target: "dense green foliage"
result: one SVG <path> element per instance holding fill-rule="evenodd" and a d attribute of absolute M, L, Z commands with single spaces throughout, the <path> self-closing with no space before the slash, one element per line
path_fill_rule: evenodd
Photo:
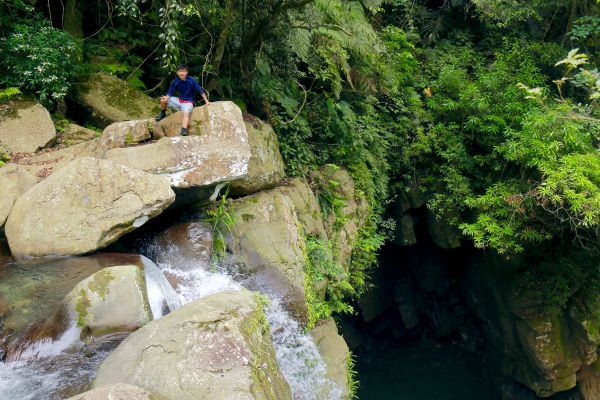
<path fill-rule="evenodd" d="M 331 294 L 334 303 L 346 294 L 359 292 L 365 286 L 365 273 L 384 241 L 384 210 L 399 190 L 412 191 L 428 198 L 427 206 L 448 220 L 477 246 L 527 254 L 554 246 L 557 241 L 583 251 L 597 247 L 600 240 L 600 144 L 599 117 L 600 75 L 596 66 L 599 57 L 600 9 L 597 0 L 459 0 L 437 1 L 413 0 L 282 0 L 278 1 L 110 0 L 103 2 L 0 0 L 0 37 L 3 55 L 0 65 L 0 89 L 14 86 L 48 100 L 61 100 L 73 79 L 82 54 L 83 70 L 101 70 L 112 73 L 155 95 L 163 93 L 173 65 L 184 60 L 192 66 L 191 72 L 210 91 L 211 100 L 234 99 L 244 110 L 268 120 L 276 130 L 289 175 L 305 175 L 328 162 L 348 168 L 369 207 L 347 278 L 351 289 Z M 340 207 L 336 198 L 325 192 L 319 194 L 322 206 Z M 81 10 L 78 18 L 64 12 L 74 4 Z M 328 248 L 314 244 L 308 252 L 316 254 Z M 316 270 L 332 270 L 321 265 Z"/>

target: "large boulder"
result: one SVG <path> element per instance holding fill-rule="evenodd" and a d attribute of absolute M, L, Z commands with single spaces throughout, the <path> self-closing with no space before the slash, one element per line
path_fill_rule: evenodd
<path fill-rule="evenodd" d="M 102 269 L 77 284 L 65 298 L 65 303 L 68 313 L 72 316 L 83 333 L 98 336 L 109 333 L 134 331 L 152 320 L 152 315 L 147 295 L 145 278 L 143 269 L 136 265 L 121 265 Z"/>
<path fill-rule="evenodd" d="M 12 181 L 5 177 L 0 176 L 0 192 L 2 195 L 0 198 L 0 228 L 2 228 L 19 193 L 17 185 Z"/>
<path fill-rule="evenodd" d="M 8 147 L 9 151 L 13 153 L 21 153 L 19 152 L 31 153 L 41 149 L 53 143 L 56 139 L 56 129 L 48 111 L 43 106 L 32 100 L 26 99 L 13 101 L 7 109 L 0 109 L 0 143 Z"/>
<path fill-rule="evenodd" d="M 19 195 L 26 192 L 38 183 L 41 179 L 33 174 L 24 166 L 12 163 L 0 168 L 0 176 L 6 178 L 16 184 L 19 194 Z"/>
<path fill-rule="evenodd" d="M 18 198 L 8 218 L 5 230 L 13 256 L 19 259 L 38 257 L 85 254 L 106 246 L 115 241 L 121 236 L 133 230 L 160 213 L 174 201 L 175 195 L 170 187 L 168 179 L 139 171 L 108 161 L 86 157 L 76 159 L 40 183 Z"/>
<path fill-rule="evenodd" d="M 304 271 L 307 263 L 304 236 L 294 203 L 280 188 L 260 192 L 234 201 L 229 211 L 234 221 L 227 236 L 228 248 L 238 263 L 257 280 L 268 280 L 270 289 L 283 297 L 296 316 L 305 319 L 308 313 L 305 296 L 305 278 Z"/>
<path fill-rule="evenodd" d="M 127 148 L 117 148 L 107 151 L 104 157 L 124 165 L 155 174 L 161 174 L 169 177 L 174 188 L 182 189 L 208 187 L 242 177 L 247 174 L 250 152 L 248 144 L 248 135 L 239 109 L 233 102 L 217 102 L 207 106 L 195 108 L 191 116 L 190 137 L 164 137 L 155 143 Z M 174 121 L 182 115 L 178 112 L 160 122 L 166 134 L 175 126 Z"/>
<path fill-rule="evenodd" d="M 17 264 L 10 267 L 0 268 L 0 318 L 2 325 L 0 332 L 0 352 L 4 351 L 8 359 L 15 359 L 23 349 L 33 342 L 45 338 L 57 339 L 69 325 L 70 316 L 63 313 L 64 321 L 54 318 L 57 310 L 64 309 L 64 300 L 68 293 L 81 281 L 104 268 L 122 265 L 137 265 L 140 269 L 144 267 L 141 256 L 130 254 L 102 253 L 93 256 L 66 258 L 62 258 L 24 266 Z"/>
<path fill-rule="evenodd" d="M 153 117 L 159 110 L 158 103 L 141 91 L 136 89 L 127 83 L 109 74 L 98 72 L 82 78 L 82 81 L 74 85 L 72 91 L 67 98 L 69 109 L 89 120 L 95 125 L 102 128 L 119 121 L 135 120 Z"/>
<path fill-rule="evenodd" d="M 341 397 L 346 398 L 349 392 L 348 369 L 351 355 L 348 347 L 345 341 L 338 333 L 334 319 L 330 318 L 320 322 L 320 324 L 313 328 L 310 332 L 314 340 L 318 347 L 319 351 L 325 362 L 327 369 L 327 376 L 342 390 Z"/>
<path fill-rule="evenodd" d="M 163 400 L 188 400 L 205 399 L 218 400 L 241 399 L 257 399 L 282 400 L 291 399 L 290 389 L 277 365 L 269 330 L 262 307 L 263 303 L 259 295 L 244 290 L 221 292 L 190 303 L 162 318 L 151 322 L 129 336 L 102 364 L 93 385 L 94 388 L 120 383 L 135 385 L 150 391 Z"/>
<path fill-rule="evenodd" d="M 67 400 L 161 400 L 149 392 L 136 386 L 125 384 L 115 384 L 88 391 L 70 398 Z"/>
<path fill-rule="evenodd" d="M 273 187 L 277 185 L 285 175 L 285 168 L 282 157 L 280 153 L 277 137 L 271 126 L 249 114 L 245 114 L 244 119 L 248 137 L 251 155 L 250 161 L 248 165 L 248 175 L 232 182 L 230 189 L 232 194 L 248 194 Z"/>

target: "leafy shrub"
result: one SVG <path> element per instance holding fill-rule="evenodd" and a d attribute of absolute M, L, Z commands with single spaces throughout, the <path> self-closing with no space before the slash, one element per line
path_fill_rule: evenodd
<path fill-rule="evenodd" d="M 54 28 L 44 22 L 39 22 L 29 25 L 16 25 L 13 33 L 1 41 L 1 48 L 3 55 L 0 61 L 0 65 L 6 72 L 5 80 L 8 84 L 37 94 L 42 102 L 55 102 L 61 100 L 66 94 L 70 86 L 70 81 L 76 74 L 78 70 L 78 47 L 72 36 L 65 32 Z"/>

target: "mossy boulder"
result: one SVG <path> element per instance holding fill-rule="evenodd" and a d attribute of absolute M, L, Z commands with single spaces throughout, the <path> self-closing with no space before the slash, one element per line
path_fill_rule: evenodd
<path fill-rule="evenodd" d="M 232 194 L 248 194 L 274 187 L 281 181 L 285 175 L 285 168 L 282 157 L 280 153 L 277 137 L 271 126 L 247 113 L 244 117 L 245 126 L 248 133 L 248 138 L 251 156 L 248 166 L 248 175 L 240 179 L 235 180 L 231 183 L 230 188 Z"/>
<path fill-rule="evenodd" d="M 350 264 L 352 251 L 357 238 L 360 227 L 364 224 L 367 213 L 367 207 L 366 200 L 356 191 L 354 181 L 347 170 L 329 163 L 313 173 L 313 178 L 318 189 L 326 197 L 335 198 L 344 204 L 340 208 L 333 205 L 332 209 L 324 219 L 325 230 L 332 245 L 334 261 L 348 271 Z"/>
<path fill-rule="evenodd" d="M 13 153 L 30 153 L 35 152 L 50 145 L 56 141 L 56 129 L 48 111 L 44 107 L 33 100 L 29 99 L 21 99 L 19 100 L 13 100 L 7 109 L 0 109 L 0 144 L 4 145 Z"/>
<path fill-rule="evenodd" d="M 193 400 L 200 399 L 223 400 L 237 399 L 270 400 L 282 400 L 291 399 L 290 389 L 277 364 L 261 298 L 256 294 L 244 290 L 240 291 L 227 291 L 208 296 L 188 304 L 160 319 L 151 322 L 129 336 L 117 348 L 102 364 L 93 384 L 94 388 L 121 383 L 135 385 L 149 391 L 164 400 Z"/>
<path fill-rule="evenodd" d="M 159 111 L 158 101 L 151 98 L 141 91 L 131 86 L 124 81 L 106 73 L 99 72 L 80 77 L 80 81 L 73 85 L 73 89 L 66 98 L 70 110 L 84 119 L 88 120 L 96 126 L 103 128 L 115 122 L 121 121 L 145 119 L 152 117 Z"/>
<path fill-rule="evenodd" d="M 77 284 L 65 298 L 65 304 L 69 313 L 75 320 L 78 327 L 86 334 L 97 336 L 109 333 L 134 331 L 152 320 L 152 315 L 148 300 L 145 278 L 143 269 L 136 265 L 123 265 L 104 268 Z"/>
<path fill-rule="evenodd" d="M 348 379 L 349 377 L 348 368 L 351 355 L 348 347 L 345 341 L 338 333 L 334 319 L 330 318 L 321 322 L 316 326 L 310 332 L 327 367 L 327 377 L 331 379 L 341 391 L 341 397 L 346 398 L 349 392 L 349 384 Z"/>
<path fill-rule="evenodd" d="M 103 248 L 162 212 L 175 200 L 175 195 L 171 188 L 167 178 L 153 175 L 117 164 L 110 161 L 85 157 L 76 159 L 28 191 L 17 199 L 8 218 L 5 229 L 12 253 L 17 259 L 84 254 Z"/>
<path fill-rule="evenodd" d="M 270 288 L 285 299 L 295 315 L 304 320 L 307 316 L 304 280 L 304 272 L 306 265 L 305 242 L 302 227 L 297 215 L 294 203 L 280 188 L 276 188 L 251 195 L 234 201 L 229 209 L 229 214 L 233 217 L 234 223 L 230 228 L 227 240 L 229 249 L 236 261 L 243 265 L 247 273 L 254 275 L 256 279 L 267 280 Z"/>
<path fill-rule="evenodd" d="M 68 123 L 63 127 L 61 134 L 61 143 L 65 145 L 70 146 L 92 140 L 98 137 L 99 133 L 93 130 L 84 127 L 74 123 Z"/>
<path fill-rule="evenodd" d="M 161 400 L 149 392 L 136 386 L 125 384 L 115 384 L 88 391 L 70 398 L 67 400 Z"/>
<path fill-rule="evenodd" d="M 293 178 L 284 185 L 280 186 L 278 189 L 292 200 L 299 220 L 303 228 L 305 234 L 317 237 L 326 243 L 328 239 L 319 204 L 310 186 L 306 180 L 302 178 Z"/>

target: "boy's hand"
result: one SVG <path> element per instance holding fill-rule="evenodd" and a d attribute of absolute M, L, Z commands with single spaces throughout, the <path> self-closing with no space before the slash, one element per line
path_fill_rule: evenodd
<path fill-rule="evenodd" d="M 164 95 L 166 96 L 161 96 L 160 99 L 161 102 L 168 102 L 168 101 L 170 98 L 170 96 L 168 96 Z"/>

